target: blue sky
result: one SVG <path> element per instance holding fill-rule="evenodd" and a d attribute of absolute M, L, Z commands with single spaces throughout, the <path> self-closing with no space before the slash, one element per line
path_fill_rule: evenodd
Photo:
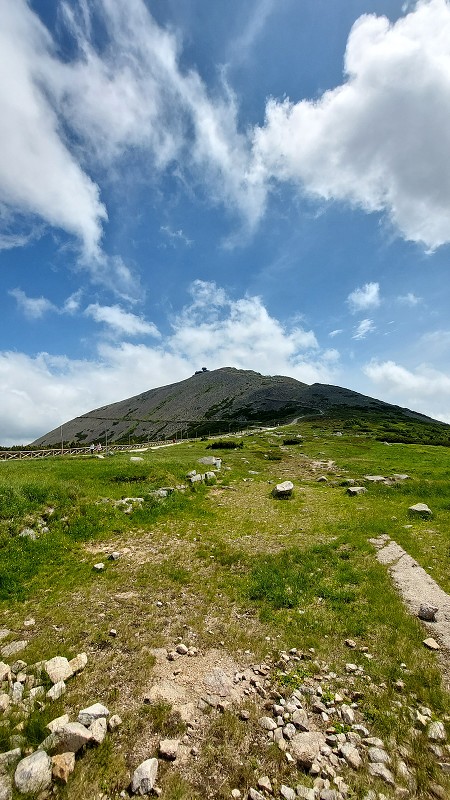
<path fill-rule="evenodd" d="M 450 227 L 450 4 L 445 0 L 343 0 L 338 4 L 323 0 L 155 0 L 0 0 L 0 443 L 24 443 L 87 410 L 187 377 L 200 367 L 231 366 L 343 386 L 450 421 L 450 339 L 448 270 Z"/>

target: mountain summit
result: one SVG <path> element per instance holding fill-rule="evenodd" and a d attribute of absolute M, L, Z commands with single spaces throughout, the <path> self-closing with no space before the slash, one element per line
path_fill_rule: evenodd
<path fill-rule="evenodd" d="M 197 436 L 212 433 L 235 431 L 257 424 L 286 423 L 305 415 L 326 414 L 341 408 L 380 412 L 389 415 L 393 414 L 425 421 L 430 419 L 418 413 L 389 404 L 337 386 L 320 384 L 308 385 L 286 376 L 265 376 L 253 371 L 225 367 L 211 371 L 202 368 L 188 379 L 148 391 L 130 398 L 96 409 L 65 423 L 63 427 L 63 441 L 81 445 L 107 437 L 108 442 L 124 443 L 182 436 Z M 33 445 L 48 447 L 61 442 L 61 428 L 59 427 L 33 441 Z"/>

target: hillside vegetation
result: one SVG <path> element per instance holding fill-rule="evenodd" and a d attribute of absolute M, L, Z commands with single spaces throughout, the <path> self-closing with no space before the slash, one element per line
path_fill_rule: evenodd
<path fill-rule="evenodd" d="M 213 439 L 140 452 L 118 454 L 0 463 L 0 628 L 8 631 L 0 647 L 21 639 L 28 643 L 18 656 L 2 657 L 9 665 L 19 658 L 28 666 L 57 655 L 69 658 L 86 651 L 89 662 L 60 699 L 38 703 L 31 715 L 19 704 L 0 714 L 0 754 L 19 741 L 23 754 L 33 751 L 46 736 L 46 722 L 66 712 L 75 720 L 79 709 L 100 701 L 123 720 L 101 745 L 80 751 L 67 785 L 55 782 L 51 796 L 67 800 L 115 800 L 129 796 L 130 776 L 141 761 L 157 755 L 161 738 L 180 741 L 180 755 L 173 762 L 160 758 L 157 782 L 164 800 L 226 799 L 237 789 L 245 799 L 251 787 L 269 797 L 257 780 L 269 776 L 274 796 L 280 797 L 281 786 L 311 788 L 321 779 L 325 791 L 340 791 L 339 783 L 303 768 L 272 740 L 258 721 L 297 690 L 304 699 L 305 711 L 330 741 L 344 733 L 361 753 L 362 765 L 352 769 L 341 755 L 335 772 L 346 788 L 335 798 L 393 797 L 450 797 L 450 780 L 439 764 L 450 762 L 445 741 L 435 745 L 428 737 L 427 720 L 449 723 L 448 675 L 441 676 L 442 660 L 421 644 L 428 632 L 407 613 L 369 539 L 386 533 L 401 545 L 449 592 L 450 508 L 448 448 L 430 444 L 432 425 L 426 445 L 400 443 L 426 429 L 413 419 L 391 422 L 380 415 L 358 414 L 351 408 L 339 417 L 307 419 L 296 424 L 236 437 L 236 447 L 215 449 Z M 203 669 L 213 673 L 219 667 L 237 679 L 236 693 L 213 705 L 198 698 L 205 689 Z M 383 742 L 396 783 L 392 787 L 370 772 L 363 730 Z M 213 455 L 222 459 L 221 469 L 206 482 L 189 483 L 188 472 L 212 470 L 197 459 Z M 364 475 L 392 475 L 405 472 L 410 478 L 388 485 L 367 483 Z M 291 498 L 279 501 L 271 494 L 275 484 L 287 479 L 295 484 Z M 428 503 L 433 519 L 410 518 L 408 507 L 417 502 Z M 349 478 L 368 488 L 364 495 L 350 498 L 345 489 Z M 193 718 L 186 719 L 184 701 L 196 700 Z M 175 653 L 181 642 L 192 656 Z M 389 432 L 398 443 L 385 445 Z M 168 690 L 160 698 L 154 687 Z"/>

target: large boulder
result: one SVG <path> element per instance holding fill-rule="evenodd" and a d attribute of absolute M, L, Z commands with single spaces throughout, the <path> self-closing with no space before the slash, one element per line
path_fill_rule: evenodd
<path fill-rule="evenodd" d="M 51 784 L 52 776 L 52 762 L 48 755 L 42 750 L 38 750 L 20 761 L 15 771 L 14 780 L 16 788 L 23 794 L 40 792 L 45 789 Z"/>
<path fill-rule="evenodd" d="M 60 681 L 64 681 L 73 676 L 73 671 L 67 658 L 58 656 L 56 656 L 45 662 L 44 669 L 53 684 L 59 683 Z"/>

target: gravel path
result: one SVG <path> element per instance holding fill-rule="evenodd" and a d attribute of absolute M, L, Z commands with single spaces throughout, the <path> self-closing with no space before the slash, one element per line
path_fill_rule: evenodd
<path fill-rule="evenodd" d="M 420 605 L 424 604 L 438 608 L 435 622 L 426 622 L 421 620 L 427 631 L 427 636 L 433 637 L 439 644 L 441 648 L 439 654 L 442 670 L 448 687 L 450 683 L 450 598 L 420 565 L 400 546 L 386 535 L 369 541 L 377 548 L 377 558 L 380 563 L 388 566 L 393 581 L 408 609 L 414 616 L 418 615 Z"/>

